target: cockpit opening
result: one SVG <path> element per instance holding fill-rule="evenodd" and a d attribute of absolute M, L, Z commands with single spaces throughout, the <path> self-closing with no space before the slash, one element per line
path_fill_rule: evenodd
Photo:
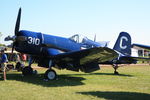
<path fill-rule="evenodd" d="M 77 43 L 84 43 L 85 40 L 87 40 L 87 37 L 77 34 L 74 35 L 69 38 L 69 39 Z"/>

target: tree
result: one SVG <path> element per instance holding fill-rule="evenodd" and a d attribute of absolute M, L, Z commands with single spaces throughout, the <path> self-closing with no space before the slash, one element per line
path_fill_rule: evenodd
<path fill-rule="evenodd" d="M 0 46 L 5 46 L 5 45 L 0 43 Z M 0 31 L 0 36 L 1 38 L 2 34 Z"/>
<path fill-rule="evenodd" d="M 1 38 L 2 34 L 0 31 L 0 36 Z"/>

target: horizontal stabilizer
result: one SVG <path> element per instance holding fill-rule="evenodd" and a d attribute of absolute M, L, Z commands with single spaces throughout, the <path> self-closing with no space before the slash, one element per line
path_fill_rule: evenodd
<path fill-rule="evenodd" d="M 119 62 L 117 62 L 121 64 L 122 63 L 126 64 L 137 63 L 137 61 L 150 61 L 150 58 L 138 57 L 125 56 L 121 56 L 123 57 L 120 57 Z"/>
<path fill-rule="evenodd" d="M 132 59 L 140 61 L 150 61 L 150 58 L 138 57 L 131 57 Z"/>

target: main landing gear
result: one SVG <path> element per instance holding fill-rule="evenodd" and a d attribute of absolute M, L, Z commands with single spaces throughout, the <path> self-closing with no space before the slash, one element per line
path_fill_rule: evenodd
<path fill-rule="evenodd" d="M 44 80 L 55 80 L 57 77 L 57 75 L 55 71 L 53 69 L 52 71 L 51 65 L 52 67 L 52 62 L 50 59 L 49 64 L 49 69 L 45 72 L 44 76 Z M 24 67 L 22 71 L 22 74 L 25 76 L 30 75 L 37 74 L 37 72 L 35 69 L 34 71 L 32 67 L 31 69 L 31 64 L 33 63 L 33 59 L 30 58 L 29 65 L 29 66 Z"/>
<path fill-rule="evenodd" d="M 55 71 L 51 69 L 49 69 L 45 72 L 44 77 L 46 80 L 55 80 L 57 77 L 57 75 Z"/>
<path fill-rule="evenodd" d="M 116 64 L 113 64 L 114 72 L 115 75 L 119 75 L 119 72 L 116 70 L 120 67 Z"/>
<path fill-rule="evenodd" d="M 33 75 L 33 74 L 37 74 L 37 70 L 32 70 L 34 69 L 28 66 L 27 66 L 23 68 L 22 73 L 24 76 Z"/>
<path fill-rule="evenodd" d="M 55 71 L 51 69 L 49 69 L 45 72 L 44 77 L 44 79 L 49 80 L 55 80 L 57 77 L 57 75 Z M 37 71 L 36 70 L 32 70 L 34 69 L 28 66 L 27 66 L 23 68 L 22 72 L 23 76 L 27 76 L 37 74 Z"/>
<path fill-rule="evenodd" d="M 25 76 L 36 74 L 37 74 L 37 70 L 33 70 L 33 67 L 32 69 L 31 65 L 34 61 L 34 58 L 33 60 L 31 55 L 30 57 L 29 61 L 29 65 L 24 67 L 22 70 L 22 75 Z"/>

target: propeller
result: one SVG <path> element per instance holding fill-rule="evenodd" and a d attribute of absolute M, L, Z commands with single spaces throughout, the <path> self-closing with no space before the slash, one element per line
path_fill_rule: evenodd
<path fill-rule="evenodd" d="M 15 41 L 13 43 L 12 48 L 12 54 L 13 52 L 16 44 L 16 40 L 15 40 L 16 38 L 17 35 L 18 37 L 19 33 L 20 24 L 21 14 L 21 8 L 19 8 L 18 14 L 15 27 L 14 34 L 15 32 L 15 39 L 14 39 Z"/>
<path fill-rule="evenodd" d="M 21 17 L 21 8 L 19 8 L 18 14 L 17 18 L 14 32 L 14 36 L 11 37 L 11 36 L 6 37 L 5 40 L 6 41 L 12 40 L 13 41 L 12 48 L 12 54 L 14 50 L 17 43 L 17 42 L 22 41 L 23 41 L 27 40 L 25 36 L 19 36 L 20 23 Z"/>
<path fill-rule="evenodd" d="M 94 42 L 96 42 L 96 33 L 94 37 Z"/>

